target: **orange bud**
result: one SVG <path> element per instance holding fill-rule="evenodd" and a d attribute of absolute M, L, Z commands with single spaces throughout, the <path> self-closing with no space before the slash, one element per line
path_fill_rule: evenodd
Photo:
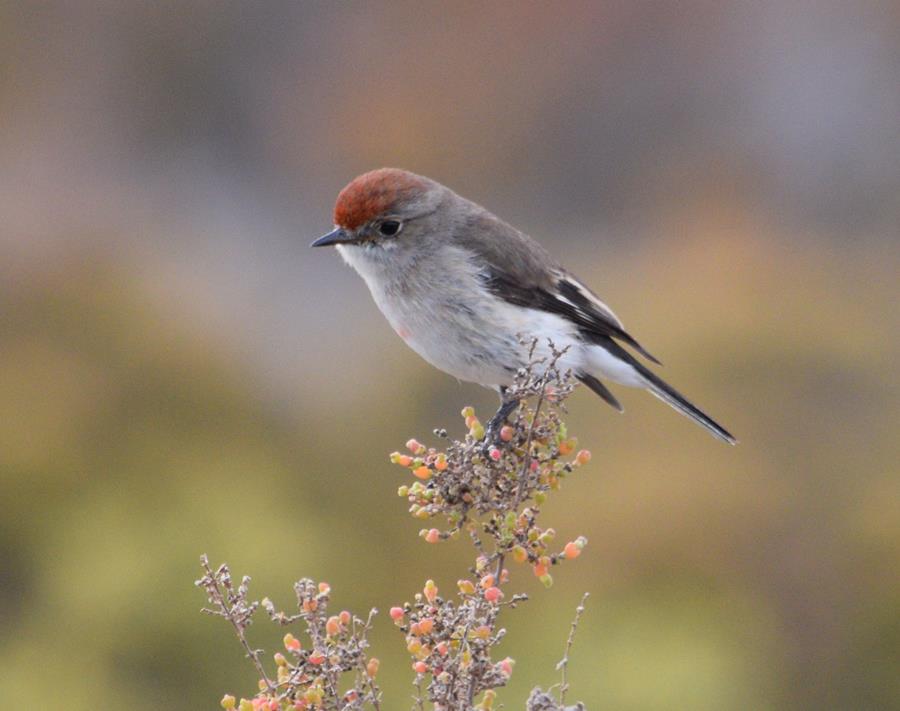
<path fill-rule="evenodd" d="M 413 470 L 413 475 L 422 480 L 427 480 L 431 478 L 432 474 L 431 470 L 428 466 L 422 465 Z"/>
<path fill-rule="evenodd" d="M 576 463 L 580 465 L 586 464 L 590 461 L 592 456 L 590 451 L 585 449 L 581 449 L 576 456 Z"/>
<path fill-rule="evenodd" d="M 378 658 L 372 657 L 368 662 L 366 668 L 367 675 L 371 678 L 375 677 L 378 671 L 380 666 L 380 662 Z"/>
<path fill-rule="evenodd" d="M 429 618 L 423 618 L 418 622 L 419 633 L 425 635 L 430 634 L 433 629 L 434 625 L 433 619 Z"/>
<path fill-rule="evenodd" d="M 325 626 L 327 636 L 335 636 L 340 633 L 341 629 L 340 619 L 336 616 L 332 616 L 327 619 Z"/>
<path fill-rule="evenodd" d="M 425 540 L 429 543 L 437 543 L 440 539 L 440 533 L 438 529 L 432 528 L 427 532 L 425 536 Z"/>

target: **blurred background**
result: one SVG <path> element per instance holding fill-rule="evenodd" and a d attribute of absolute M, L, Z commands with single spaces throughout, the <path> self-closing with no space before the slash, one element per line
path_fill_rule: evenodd
<path fill-rule="evenodd" d="M 545 511 L 563 541 L 584 533 L 591 544 L 548 592 L 523 568 L 512 577 L 533 599 L 509 618 L 504 651 L 518 660 L 505 707 L 520 709 L 532 684 L 553 685 L 571 617 L 583 590 L 592 593 L 571 665 L 572 693 L 593 709 L 900 709 L 900 420 L 898 276 L 900 253 L 900 8 L 896 2 L 755 2 L 423 3 L 210 2 L 3 2 L 0 8 L 0 697 L 7 708 L 215 709 L 223 692 L 250 695 L 256 678 L 226 623 L 199 614 L 204 595 L 192 586 L 202 552 L 254 577 L 255 592 L 288 607 L 292 581 L 304 575 L 332 583 L 337 608 L 386 608 L 410 598 L 429 576 L 449 590 L 471 560 L 465 544 L 425 545 L 395 490 L 404 478 L 386 454 L 440 425 L 462 435 L 461 406 L 492 412 L 494 395 L 429 369 L 384 324 L 363 283 L 331 252 L 306 247 L 330 226 L 334 196 L 354 175 L 377 166 L 399 166 L 436 178 L 533 235 L 608 300 L 636 336 L 666 363 L 663 374 L 741 437 L 730 449 L 643 393 L 617 390 L 628 411 L 621 417 L 588 392 L 576 393 L 568 426 L 595 455 Z M 388 710 L 408 707 L 411 674 L 401 637 L 383 616 L 375 633 Z M 253 641 L 273 652 L 281 633 L 258 624 Z"/>

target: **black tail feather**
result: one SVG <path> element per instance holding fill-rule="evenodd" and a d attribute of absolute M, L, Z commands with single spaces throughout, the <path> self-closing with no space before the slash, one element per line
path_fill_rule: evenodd
<path fill-rule="evenodd" d="M 727 430 L 699 408 L 692 403 L 674 388 L 642 365 L 638 370 L 647 383 L 649 391 L 654 395 L 710 431 L 713 435 L 729 444 L 733 445 L 737 443 L 737 439 Z"/>
<path fill-rule="evenodd" d="M 718 438 L 725 442 L 733 445 L 737 443 L 737 439 L 727 430 L 671 386 L 651 371 L 621 346 L 608 338 L 603 345 L 611 354 L 633 367 L 643 379 L 649 391 L 654 395 L 684 415 L 688 417 L 705 428 Z M 606 399 L 604 395 L 592 385 L 579 376 L 592 389 Z M 601 383 L 600 387 L 606 390 Z"/>
<path fill-rule="evenodd" d="M 593 376 L 585 373 L 579 373 L 577 376 L 579 380 L 593 391 L 614 408 L 620 412 L 624 412 L 624 408 L 607 387 L 599 380 Z"/>

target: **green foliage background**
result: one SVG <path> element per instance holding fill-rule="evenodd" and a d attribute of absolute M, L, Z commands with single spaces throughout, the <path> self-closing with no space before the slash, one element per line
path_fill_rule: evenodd
<path fill-rule="evenodd" d="M 249 695 L 255 678 L 225 623 L 199 615 L 203 595 L 193 587 L 201 551 L 253 577 L 256 592 L 288 606 L 293 580 L 305 575 L 330 582 L 339 608 L 386 610 L 412 596 L 429 576 L 449 590 L 472 559 L 464 542 L 425 545 L 395 492 L 403 473 L 386 456 L 412 435 L 426 441 L 436 425 L 462 435 L 461 406 L 489 413 L 494 395 L 432 371 L 391 334 L 360 283 L 330 254 L 305 250 L 306 242 L 328 227 L 331 196 L 356 172 L 387 162 L 434 174 L 539 237 L 621 314 L 632 331 L 666 362 L 665 375 L 740 436 L 738 448 L 724 447 L 644 394 L 619 391 L 628 412 L 621 418 L 586 391 L 573 397 L 568 427 L 595 456 L 545 509 L 563 541 L 584 533 L 591 544 L 548 592 L 526 570 L 513 568 L 513 582 L 533 599 L 510 617 L 504 651 L 518 660 L 506 707 L 519 708 L 531 684 L 552 685 L 572 613 L 583 591 L 592 592 L 571 665 L 572 694 L 594 710 L 899 708 L 900 420 L 897 209 L 900 181 L 892 167 L 866 175 L 841 168 L 896 154 L 896 140 L 867 153 L 891 103 L 867 109 L 849 145 L 840 125 L 811 151 L 841 153 L 821 174 L 788 151 L 793 178 L 778 174 L 780 144 L 808 109 L 781 118 L 747 145 L 722 128 L 743 129 L 744 101 L 726 94 L 691 98 L 702 82 L 758 81 L 741 48 L 728 53 L 740 3 L 715 11 L 690 2 L 687 16 L 641 4 L 570 5 L 563 11 L 453 5 L 438 22 L 405 3 L 386 6 L 191 4 L 91 8 L 13 3 L 0 8 L 3 214 L 0 250 L 0 699 L 6 708 L 212 709 L 223 692 Z M 411 674 L 401 638 L 383 613 L 374 636 L 389 710 L 406 707 Z M 891 68 L 900 31 L 873 6 L 852 19 L 874 32 L 873 66 Z M 785 47 L 795 38 L 853 60 L 822 9 L 820 34 L 804 35 L 805 16 L 790 16 Z M 850 73 L 817 118 L 830 127 L 869 85 Z M 281 632 L 257 625 L 256 644 L 274 651 Z M 821 80 L 814 65 L 793 86 L 807 89 Z M 796 58 L 787 50 L 772 61 L 788 73 Z M 769 33 L 747 34 L 764 49 Z"/>

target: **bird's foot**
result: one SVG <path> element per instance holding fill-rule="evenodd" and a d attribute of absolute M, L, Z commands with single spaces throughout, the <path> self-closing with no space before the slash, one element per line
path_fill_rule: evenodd
<path fill-rule="evenodd" d="M 513 413 L 519 404 L 519 400 L 510 400 L 502 402 L 499 408 L 489 421 L 485 429 L 485 436 L 483 442 L 483 449 L 485 453 L 501 443 L 500 434 L 502 427 L 506 424 L 508 416 Z"/>

